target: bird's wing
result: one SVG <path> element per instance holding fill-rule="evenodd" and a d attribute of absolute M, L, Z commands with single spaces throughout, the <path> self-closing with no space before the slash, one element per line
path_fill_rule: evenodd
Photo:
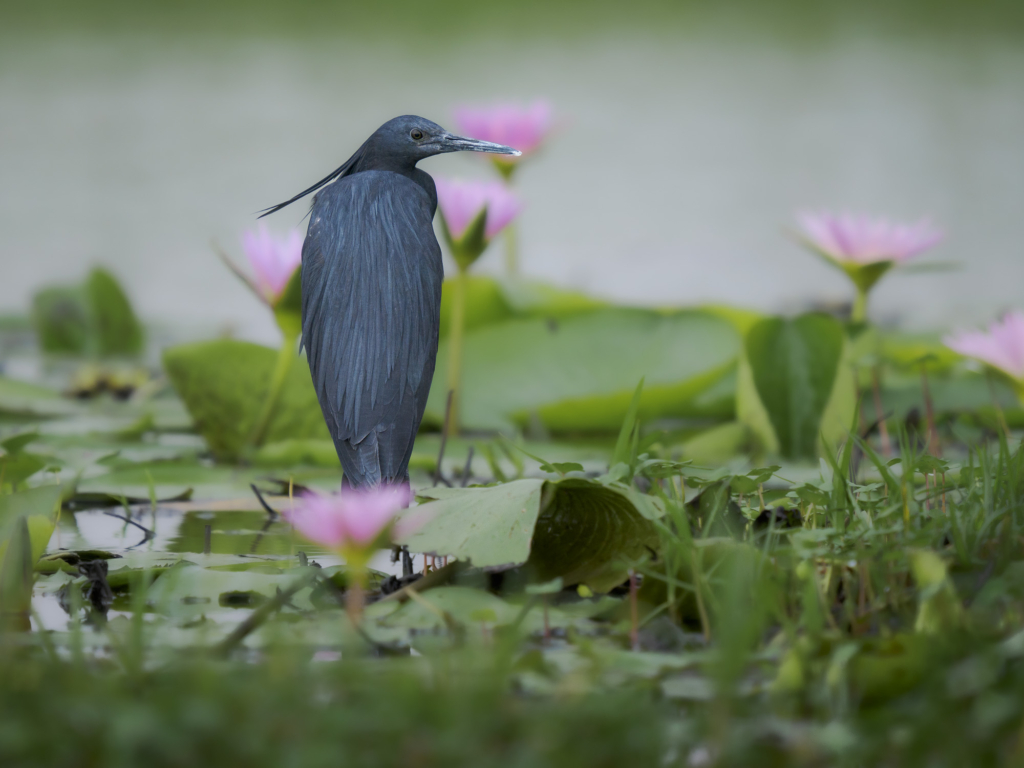
<path fill-rule="evenodd" d="M 400 470 L 402 475 L 423 410 L 436 355 L 443 270 L 440 251 L 432 228 L 433 204 L 422 187 L 400 174 L 371 170 L 343 178 L 319 193 L 313 206 L 302 255 L 302 294 L 303 340 L 321 406 L 335 441 L 364 446 L 380 453 L 380 472 L 385 480 Z"/>

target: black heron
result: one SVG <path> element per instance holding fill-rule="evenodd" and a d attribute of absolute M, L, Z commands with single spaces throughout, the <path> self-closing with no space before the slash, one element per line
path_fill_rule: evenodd
<path fill-rule="evenodd" d="M 400 116 L 379 127 L 346 162 L 321 181 L 287 201 L 261 212 L 264 217 L 316 191 L 302 253 L 302 337 L 318 399 L 344 471 L 344 484 L 355 488 L 407 482 L 409 461 L 433 377 L 437 350 L 443 273 L 440 249 L 431 225 L 438 201 L 432 177 L 415 164 L 433 155 L 463 150 L 518 155 L 517 149 L 453 135 L 434 123 L 419 116 Z"/>

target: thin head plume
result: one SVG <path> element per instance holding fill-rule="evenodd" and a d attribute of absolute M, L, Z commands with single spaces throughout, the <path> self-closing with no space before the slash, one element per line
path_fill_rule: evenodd
<path fill-rule="evenodd" d="M 320 189 L 328 184 L 345 175 L 350 171 L 361 156 L 363 147 L 360 147 L 345 163 L 326 177 L 315 184 L 286 201 L 261 211 L 258 218 L 262 218 L 278 211 L 287 206 Z"/>

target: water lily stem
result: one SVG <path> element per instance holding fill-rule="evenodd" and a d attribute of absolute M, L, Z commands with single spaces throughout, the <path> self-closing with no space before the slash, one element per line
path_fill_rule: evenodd
<path fill-rule="evenodd" d="M 867 311 L 868 293 L 865 289 L 858 288 L 851 314 L 851 321 L 854 323 L 864 323 L 867 319 Z"/>
<path fill-rule="evenodd" d="M 507 277 L 514 278 L 518 276 L 519 270 L 518 235 L 517 227 L 513 222 L 506 227 L 504 232 L 505 244 L 505 260 Z"/>
<path fill-rule="evenodd" d="M 635 571 L 630 568 L 629 573 L 630 624 L 630 640 L 631 650 L 635 652 L 640 650 L 639 635 L 638 604 L 638 585 Z"/>
<path fill-rule="evenodd" d="M 271 380 L 270 386 L 261 411 L 249 439 L 249 445 L 254 448 L 260 446 L 265 438 L 267 429 L 274 412 L 289 371 L 296 356 L 296 336 L 286 334 L 279 351 L 278 356 Z"/>
<path fill-rule="evenodd" d="M 449 332 L 448 388 L 451 393 L 451 404 L 447 432 L 449 436 L 458 435 L 460 426 L 461 376 L 464 334 L 467 270 L 460 268 L 453 282 L 451 322 Z"/>
<path fill-rule="evenodd" d="M 350 568 L 350 581 L 346 590 L 346 610 L 353 625 L 357 627 L 361 626 L 363 611 L 365 603 L 365 588 L 364 583 L 366 576 L 365 569 L 357 568 Z"/>

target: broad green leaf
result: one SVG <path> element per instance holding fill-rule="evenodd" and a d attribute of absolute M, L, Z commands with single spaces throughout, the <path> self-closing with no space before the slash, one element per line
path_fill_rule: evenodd
<path fill-rule="evenodd" d="M 116 497 L 122 496 L 148 499 L 150 488 L 154 489 L 159 498 L 178 496 L 191 489 L 193 498 L 207 500 L 244 498 L 249 502 L 255 502 L 249 484 L 273 477 L 285 483 L 291 478 L 296 483 L 335 491 L 340 482 L 340 470 L 310 467 L 296 468 L 273 473 L 263 469 L 217 465 L 191 460 L 172 461 L 156 461 L 118 466 L 106 474 L 90 477 L 79 482 L 78 487 L 79 492 L 111 494 Z"/>
<path fill-rule="evenodd" d="M 83 283 L 77 286 L 57 286 L 43 289 L 34 296 L 32 317 L 41 348 L 46 352 L 98 356 L 133 356 L 141 353 L 144 339 L 142 328 L 125 293 L 113 275 L 101 268 L 94 268 Z"/>
<path fill-rule="evenodd" d="M 962 357 L 943 344 L 940 334 L 886 332 L 879 335 L 879 353 L 886 362 L 900 367 L 913 369 L 913 373 L 919 373 L 922 364 L 926 364 L 929 372 L 946 372 L 953 368 Z"/>
<path fill-rule="evenodd" d="M 85 293 L 89 301 L 95 339 L 95 351 L 100 356 L 134 356 L 142 351 L 144 338 L 142 328 L 127 296 L 118 282 L 111 273 L 101 268 L 94 268 L 90 273 L 85 284 Z"/>
<path fill-rule="evenodd" d="M 500 281 L 490 277 L 469 275 L 466 279 L 465 327 L 467 331 L 515 318 L 562 318 L 608 307 L 608 303 L 579 292 L 565 290 L 539 281 L 515 280 Z M 451 299 L 452 281 L 446 280 L 442 288 L 442 297 L 440 335 L 443 340 L 449 332 L 451 317 Z"/>
<path fill-rule="evenodd" d="M 843 428 L 850 429 L 853 403 L 853 383 L 848 366 L 844 364 L 845 335 L 839 322 L 825 315 L 809 314 L 794 319 L 772 318 L 761 321 L 750 330 L 745 342 L 745 359 L 741 365 L 737 409 L 740 419 L 749 425 L 768 452 L 778 452 L 790 459 L 814 459 L 822 432 L 830 442 Z"/>
<path fill-rule="evenodd" d="M 31 537 L 26 518 L 18 516 L 0 550 L 0 635 L 6 631 L 29 631 L 31 627 L 29 616 L 34 578 Z"/>
<path fill-rule="evenodd" d="M 0 376 L 0 412 L 22 416 L 44 417 L 63 416 L 78 413 L 81 409 L 80 405 L 63 397 L 57 392 L 48 388 L 2 376 Z"/>
<path fill-rule="evenodd" d="M 468 429 L 506 429 L 511 423 L 527 424 L 534 413 L 547 428 L 557 431 L 614 432 L 620 428 L 639 379 L 646 378 L 639 410 L 640 419 L 710 415 L 698 402 L 700 395 L 732 372 L 739 349 L 738 335 L 727 321 L 702 312 L 687 311 L 668 315 L 651 311 L 627 309 L 603 309 L 559 320 L 513 320 L 477 329 L 465 339 L 462 405 L 462 424 Z M 447 387 L 444 369 L 436 370 L 427 410 L 427 421 L 442 423 Z M 448 344 L 442 341 L 438 359 L 445 359 Z"/>
<path fill-rule="evenodd" d="M 40 348 L 47 353 L 83 355 L 89 353 L 91 320 L 88 299 L 81 287 L 54 287 L 44 289 L 36 293 L 33 299 L 32 318 Z"/>
<path fill-rule="evenodd" d="M 55 526 L 61 497 L 61 485 L 49 485 L 14 493 L 0 495 L 0 558 L 2 558 L 10 540 L 24 520 L 31 540 L 31 562 L 35 563 L 45 551 Z"/>
<path fill-rule="evenodd" d="M 537 317 L 558 319 L 610 307 L 608 302 L 592 297 L 580 292 L 567 290 L 537 281 L 516 279 L 500 282 L 500 287 L 505 300 L 518 317 Z"/>
<path fill-rule="evenodd" d="M 0 454 L 0 490 L 6 485 L 16 490 L 20 484 L 47 465 L 47 459 L 32 453 L 19 452 Z"/>
<path fill-rule="evenodd" d="M 625 578 L 624 561 L 640 559 L 658 542 L 650 519 L 662 514 L 656 501 L 624 486 L 612 486 L 589 480 L 571 478 L 555 481 L 525 479 L 486 488 L 434 489 L 422 493 L 423 498 L 434 498 L 408 513 L 421 526 L 401 540 L 413 551 L 452 556 L 466 560 L 478 567 L 511 567 L 526 564 L 533 577 L 545 582 L 560 577 L 569 585 L 584 582 L 597 591 L 607 591 Z"/>
<path fill-rule="evenodd" d="M 745 424 L 738 422 L 728 422 L 708 429 L 686 440 L 678 446 L 683 458 L 692 460 L 700 464 L 721 464 L 738 455 L 743 453 L 750 438 L 749 428 Z"/>
<path fill-rule="evenodd" d="M 218 459 L 229 461 L 239 458 L 265 400 L 277 358 L 277 351 L 251 343 L 229 340 L 219 340 L 168 348 L 164 353 L 164 366 L 172 383 L 195 421 L 196 428 L 203 436 Z M 296 438 L 329 438 L 306 363 L 303 357 L 291 366 L 265 436 L 266 443 Z"/>
<path fill-rule="evenodd" d="M 567 584 L 586 583 L 594 592 L 606 592 L 624 581 L 628 574 L 626 563 L 646 558 L 659 542 L 652 523 L 637 507 L 637 495 L 584 479 L 566 479 L 546 485 L 545 496 L 550 496 L 537 521 L 528 566 L 534 578 L 543 581 L 560 578 Z"/>
<path fill-rule="evenodd" d="M 273 467 L 290 467 L 298 465 L 334 467 L 341 467 L 333 441 L 329 439 L 306 438 L 304 439 L 288 439 L 266 444 L 260 447 L 252 457 L 253 463 L 258 466 Z"/>
<path fill-rule="evenodd" d="M 540 510 L 542 488 L 545 481 L 538 479 L 523 479 L 492 487 L 459 489 L 435 488 L 420 493 L 435 500 L 417 507 L 410 513 L 416 519 L 425 521 L 421 527 L 401 540 L 413 551 L 452 556 L 471 561 L 473 565 L 482 568 L 520 565 L 529 558 L 530 544 Z"/>

